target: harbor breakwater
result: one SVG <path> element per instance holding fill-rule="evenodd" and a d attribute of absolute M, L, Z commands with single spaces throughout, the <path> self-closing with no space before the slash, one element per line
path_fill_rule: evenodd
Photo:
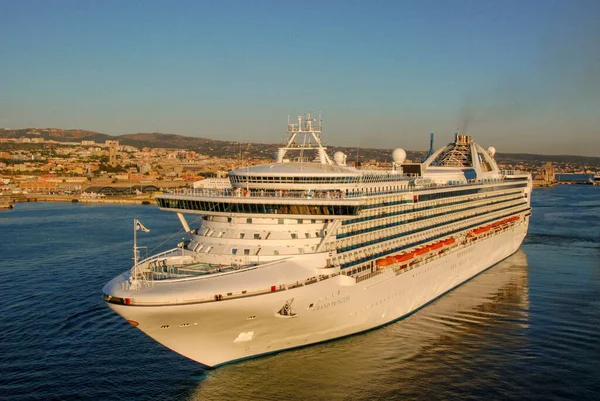
<path fill-rule="evenodd" d="M 121 196 L 99 197 L 85 197 L 70 195 L 59 195 L 37 194 L 29 194 L 25 195 L 20 195 L 12 196 L 10 202 L 14 203 L 25 202 L 70 202 L 75 203 L 79 202 L 83 203 L 106 204 L 125 204 L 129 205 L 142 204 L 156 204 L 156 201 L 153 196 L 144 196 L 140 197 L 136 196 Z"/>

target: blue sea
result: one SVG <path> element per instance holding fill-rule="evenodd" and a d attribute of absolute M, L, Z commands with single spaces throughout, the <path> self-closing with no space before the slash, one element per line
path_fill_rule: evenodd
<path fill-rule="evenodd" d="M 0 211 L 0 400 L 359 400 L 591 400 L 600 398 L 600 186 L 560 185 L 550 189 L 535 189 L 532 197 L 533 211 L 529 234 L 520 251 L 407 318 L 365 334 L 207 370 L 157 344 L 108 309 L 102 301 L 102 285 L 131 265 L 133 218 L 139 218 L 151 233 L 138 233 L 139 243 L 151 253 L 174 246 L 183 237 L 176 215 L 160 211 L 154 206 L 91 205 L 64 203 L 18 203 L 14 210 Z"/>

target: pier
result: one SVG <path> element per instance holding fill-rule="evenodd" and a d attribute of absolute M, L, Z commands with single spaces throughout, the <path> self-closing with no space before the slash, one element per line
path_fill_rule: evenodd
<path fill-rule="evenodd" d="M 74 195 L 61 195 L 39 194 L 22 194 L 11 196 L 10 202 L 18 203 L 23 202 L 67 202 L 78 203 L 101 204 L 157 204 L 153 196 L 146 196 L 142 197 L 132 196 L 91 197 L 85 197 Z"/>

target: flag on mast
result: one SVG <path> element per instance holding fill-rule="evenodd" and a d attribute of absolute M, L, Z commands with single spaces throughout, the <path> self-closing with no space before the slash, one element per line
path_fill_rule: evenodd
<path fill-rule="evenodd" d="M 135 222 L 135 228 L 136 230 L 140 230 L 144 232 L 150 232 L 150 230 L 145 227 L 140 221 L 136 219 Z"/>

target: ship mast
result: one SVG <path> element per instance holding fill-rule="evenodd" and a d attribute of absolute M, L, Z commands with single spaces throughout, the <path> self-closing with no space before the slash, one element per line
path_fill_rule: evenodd
<path fill-rule="evenodd" d="M 301 159 L 306 151 L 311 151 L 316 152 L 316 159 L 322 164 L 333 164 L 326 151 L 327 149 L 323 144 L 321 139 L 322 125 L 321 111 L 319 111 L 319 120 L 317 124 L 312 124 L 316 122 L 309 111 L 304 117 L 298 115 L 298 124 L 291 124 L 288 116 L 287 132 L 290 136 L 286 145 L 279 148 L 277 155 L 277 163 L 283 163 L 286 155 L 288 151 L 299 151 Z M 314 145 L 312 142 L 314 139 Z"/>
<path fill-rule="evenodd" d="M 133 277 L 137 277 L 138 273 L 138 257 L 137 236 L 137 232 L 138 228 L 137 223 L 137 219 L 134 219 L 133 229 L 134 233 L 133 244 L 133 261 L 134 259 Z"/>

